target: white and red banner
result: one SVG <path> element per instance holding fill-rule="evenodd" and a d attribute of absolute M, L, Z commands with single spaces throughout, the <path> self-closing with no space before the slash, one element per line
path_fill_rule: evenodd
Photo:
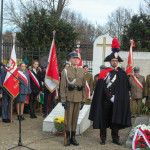
<path fill-rule="evenodd" d="M 30 76 L 35 83 L 38 87 L 39 89 L 40 87 L 40 85 L 38 80 L 34 74 L 33 75 L 32 71 L 29 70 L 28 72 Z"/>
<path fill-rule="evenodd" d="M 150 148 L 150 141 L 149 141 L 147 136 L 144 131 L 140 128 L 140 129 L 137 130 L 134 136 L 132 143 L 132 150 L 136 150 L 137 148 L 137 144 L 138 138 L 142 136 L 146 143 L 149 148 Z"/>
<path fill-rule="evenodd" d="M 83 66 L 81 58 L 80 49 L 78 48 L 77 47 L 76 51 L 78 54 L 78 61 L 79 61 L 77 65 L 78 67 L 82 67 Z"/>
<path fill-rule="evenodd" d="M 17 62 L 15 49 L 15 45 L 13 43 L 13 46 L 11 54 L 9 61 L 8 67 L 9 66 L 7 69 L 7 72 L 3 85 L 5 88 L 14 98 L 17 97 L 18 93 L 19 95 L 19 81 L 14 77 L 15 75 L 18 79 L 18 75 Z"/>
<path fill-rule="evenodd" d="M 18 73 L 19 76 L 26 84 L 28 87 L 28 82 L 27 78 L 23 73 L 23 72 L 19 70 Z"/>
<path fill-rule="evenodd" d="M 137 76 L 132 75 L 132 77 L 137 85 L 143 90 L 143 86 L 140 82 L 136 77 Z"/>
<path fill-rule="evenodd" d="M 87 81 L 86 80 L 86 85 L 87 95 L 87 99 L 90 99 L 90 88 Z"/>
<path fill-rule="evenodd" d="M 135 47 L 135 44 L 133 40 L 130 41 L 131 44 L 129 52 L 128 61 L 128 66 L 127 64 L 126 71 L 127 75 L 128 75 L 132 74 L 132 70 L 133 58 L 133 47 Z"/>
<path fill-rule="evenodd" d="M 59 85 L 59 74 L 58 69 L 57 58 L 56 53 L 55 42 L 53 38 L 52 44 L 51 46 L 49 55 L 48 60 L 48 65 L 46 70 L 45 81 L 44 80 L 45 84 L 45 85 L 47 88 L 51 93 L 56 90 Z"/>

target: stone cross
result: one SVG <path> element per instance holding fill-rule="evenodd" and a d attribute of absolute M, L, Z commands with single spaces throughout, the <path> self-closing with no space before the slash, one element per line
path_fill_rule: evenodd
<path fill-rule="evenodd" d="M 103 58 L 102 56 L 103 59 L 104 60 L 106 56 L 105 55 L 106 51 L 106 47 L 111 47 L 111 44 L 106 44 L 106 37 L 103 37 L 103 44 L 97 44 L 97 47 L 103 47 Z M 103 61 L 103 65 L 105 65 L 104 61 Z"/>

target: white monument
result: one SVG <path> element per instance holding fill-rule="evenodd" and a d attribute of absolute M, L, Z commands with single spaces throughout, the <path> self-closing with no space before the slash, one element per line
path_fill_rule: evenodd
<path fill-rule="evenodd" d="M 52 111 L 45 119 L 43 122 L 43 131 L 52 132 L 56 132 L 54 125 L 54 118 L 57 117 L 64 117 L 64 107 L 60 104 L 62 103 L 58 103 L 57 105 Z M 77 125 L 76 134 L 80 134 L 82 133 L 90 127 L 90 120 L 87 118 L 89 117 L 90 105 L 84 105 L 83 109 L 81 110 L 80 111 L 78 120 Z"/>
<path fill-rule="evenodd" d="M 108 67 L 110 66 L 109 63 L 105 63 L 104 60 L 107 55 L 111 54 L 111 46 L 113 38 L 111 37 L 108 34 L 100 36 L 97 38 L 96 39 L 93 46 L 93 76 L 99 73 L 100 72 L 100 68 L 98 68 L 102 65 L 104 65 Z"/>

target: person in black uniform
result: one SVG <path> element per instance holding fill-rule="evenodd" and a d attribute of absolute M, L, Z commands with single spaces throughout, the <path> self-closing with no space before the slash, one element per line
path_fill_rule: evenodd
<path fill-rule="evenodd" d="M 111 128 L 111 132 L 113 143 L 118 145 L 122 145 L 119 139 L 118 133 L 119 129 L 120 129 L 131 126 L 131 120 L 130 103 L 129 92 L 130 88 L 130 84 L 129 79 L 125 71 L 124 72 L 121 68 L 117 67 L 118 63 L 123 61 L 119 56 L 117 52 L 119 51 L 119 44 L 117 39 L 114 39 L 112 43 L 112 48 L 113 52 L 108 56 L 105 58 L 105 62 L 110 62 L 111 67 L 109 67 L 105 69 L 99 74 L 98 81 L 94 94 L 89 116 L 89 119 L 93 121 L 93 128 L 96 129 L 100 129 L 100 137 L 101 141 L 100 144 L 104 145 L 106 140 L 106 128 Z M 116 46 L 117 44 L 117 47 L 113 47 Z"/>
<path fill-rule="evenodd" d="M 51 93 L 50 92 L 45 85 L 44 83 L 44 97 L 43 112 L 43 117 L 45 118 L 48 114 L 48 99 L 50 99 L 50 109 L 49 107 L 51 113 L 52 109 L 53 111 L 54 105 L 55 95 L 55 91 Z M 46 71 L 46 69 L 43 69 L 42 72 L 42 81 L 44 82 Z"/>
<path fill-rule="evenodd" d="M 30 95 L 29 101 L 30 109 L 30 117 L 33 118 L 37 118 L 36 113 L 35 115 L 36 111 L 36 103 L 38 94 L 42 93 L 42 83 L 41 85 L 42 78 L 41 69 L 39 67 L 39 62 L 36 60 L 34 60 L 32 64 L 32 67 L 28 68 L 31 70 L 28 71 L 30 76 L 30 83 L 31 91 L 32 91 Z"/>

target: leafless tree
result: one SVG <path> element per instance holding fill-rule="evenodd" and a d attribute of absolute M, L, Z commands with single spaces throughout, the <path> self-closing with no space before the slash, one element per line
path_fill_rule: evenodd
<path fill-rule="evenodd" d="M 110 36 L 115 37 L 113 38 L 118 38 L 119 42 L 121 42 L 121 36 L 123 33 L 123 31 L 126 25 L 128 25 L 130 23 L 132 15 L 132 10 L 127 10 L 129 9 L 118 7 L 120 8 L 118 8 L 108 16 L 108 22 L 106 24 L 105 28 L 106 32 L 108 32 Z"/>
<path fill-rule="evenodd" d="M 84 19 L 81 14 L 75 12 L 70 10 L 71 9 L 65 9 L 62 14 L 62 18 L 68 22 L 75 28 L 75 32 L 78 33 L 78 40 L 82 43 L 86 43 L 93 44 L 94 40 L 99 36 L 103 34 L 103 27 L 100 25 L 92 23 L 88 20 Z"/>
<path fill-rule="evenodd" d="M 67 4 L 68 4 L 69 0 L 14 0 L 7 0 L 5 3 L 4 7 L 5 11 L 5 16 L 4 20 L 7 25 L 13 26 L 19 28 L 20 28 L 22 22 L 24 17 L 26 16 L 26 14 L 32 13 L 35 8 L 38 9 L 44 8 L 47 9 L 50 15 L 55 14 L 56 14 L 58 18 L 60 18 L 63 10 Z"/>

